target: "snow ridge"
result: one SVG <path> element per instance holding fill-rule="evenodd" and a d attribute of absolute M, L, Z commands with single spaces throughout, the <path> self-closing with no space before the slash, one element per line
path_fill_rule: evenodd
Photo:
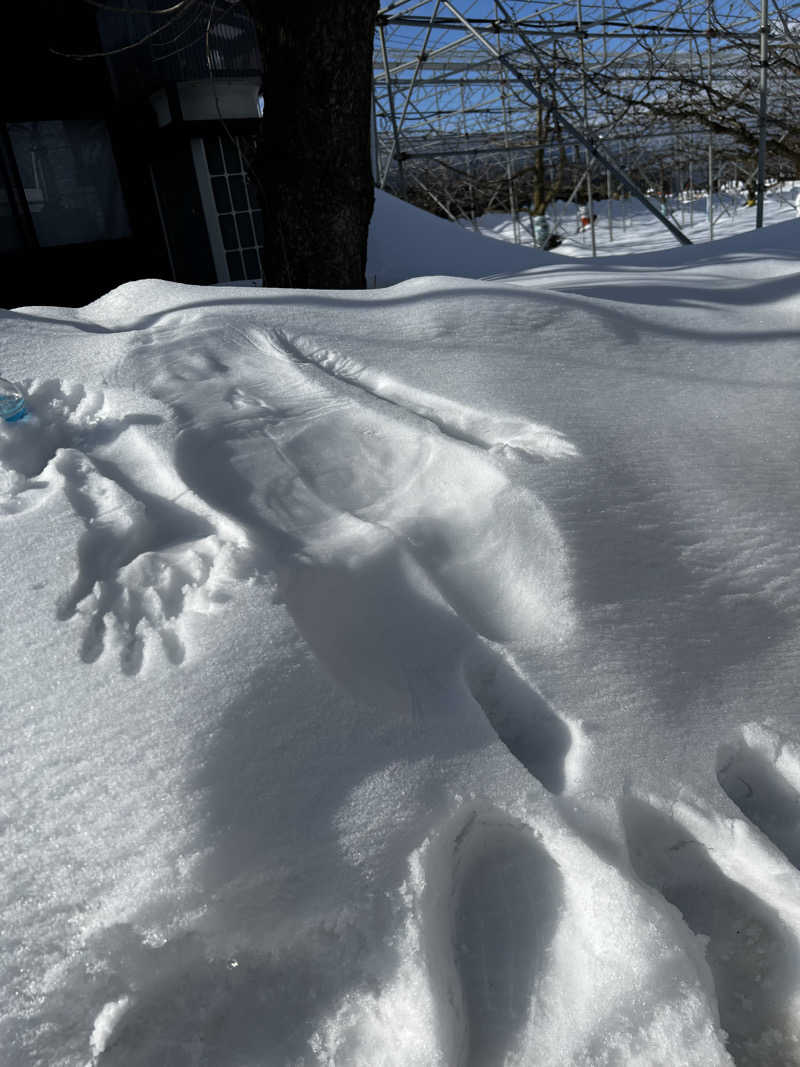
<path fill-rule="evenodd" d="M 316 365 L 343 382 L 358 387 L 374 397 L 379 398 L 430 422 L 455 440 L 474 445 L 489 451 L 516 451 L 532 459 L 549 459 L 579 456 L 577 448 L 555 429 L 523 419 L 489 414 L 399 382 L 384 372 L 378 372 L 352 358 L 323 347 L 304 337 L 289 338 L 283 330 L 275 329 L 260 335 L 250 329 L 246 336 L 257 347 L 267 344 L 286 357 Z"/>

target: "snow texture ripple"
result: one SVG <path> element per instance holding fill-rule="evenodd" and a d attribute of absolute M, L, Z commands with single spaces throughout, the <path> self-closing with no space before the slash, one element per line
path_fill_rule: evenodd
<path fill-rule="evenodd" d="M 259 1064 L 353 1067 L 757 1067 L 800 1064 L 800 749 L 797 708 L 800 603 L 796 225 L 789 223 L 705 249 L 598 266 L 537 254 L 536 269 L 503 282 L 413 277 L 392 288 L 356 293 L 298 293 L 131 283 L 83 309 L 29 308 L 3 314 L 0 366 L 24 387 L 30 415 L 0 428 L 0 529 L 4 536 L 1 854 L 3 866 L 0 1043 L 10 1067 L 254 1067 Z M 456 231 L 453 260 L 473 251 L 477 279 L 482 240 Z M 500 271 L 504 247 L 493 241 L 483 274 Z M 509 273 L 527 252 L 510 249 Z"/>

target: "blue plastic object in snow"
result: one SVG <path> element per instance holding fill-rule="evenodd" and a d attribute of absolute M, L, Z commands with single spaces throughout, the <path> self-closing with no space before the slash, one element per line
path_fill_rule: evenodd
<path fill-rule="evenodd" d="M 7 422 L 14 422 L 23 418 L 26 414 L 24 394 L 20 388 L 7 380 L 0 378 L 0 417 Z"/>

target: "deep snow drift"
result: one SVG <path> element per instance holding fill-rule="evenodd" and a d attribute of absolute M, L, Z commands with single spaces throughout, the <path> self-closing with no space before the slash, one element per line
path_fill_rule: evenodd
<path fill-rule="evenodd" d="M 84 309 L 28 308 L 2 315 L 0 374 L 26 384 L 30 419 L 0 426 L 0 527 L 3 536 L 2 1061 L 10 1067 L 335 1065 L 339 1067 L 553 1067 L 800 1064 L 799 420 L 800 222 L 710 246 L 590 265 L 543 255 L 509 282 L 427 277 L 364 293 L 317 293 L 130 283 Z M 459 233 L 495 272 L 519 270 L 519 250 Z"/>
<path fill-rule="evenodd" d="M 522 271 L 549 262 L 552 257 L 533 247 L 512 246 L 503 239 L 499 243 L 481 240 L 481 234 L 430 214 L 377 189 L 375 209 L 370 229 L 368 248 L 367 281 L 369 288 L 388 286 L 407 279 L 427 275 L 441 275 L 476 278 Z"/>

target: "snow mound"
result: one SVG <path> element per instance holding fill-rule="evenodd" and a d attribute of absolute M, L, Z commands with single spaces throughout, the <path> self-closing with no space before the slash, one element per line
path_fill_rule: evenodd
<path fill-rule="evenodd" d="M 780 232 L 735 248 L 646 266 L 553 264 L 504 281 L 428 277 L 361 293 L 309 293 L 131 283 L 82 309 L 31 308 L 3 314 L 0 370 L 27 390 L 29 419 L 0 426 L 0 529 L 4 535 L 1 862 L 0 1044 L 13 1067 L 252 1067 L 265 1063 L 355 1067 L 644 1067 L 800 1065 L 800 745 L 797 734 L 800 591 L 798 458 L 797 261 Z"/>
<path fill-rule="evenodd" d="M 539 250 L 497 242 L 465 229 L 454 222 L 439 218 L 381 190 L 376 190 L 374 212 L 369 235 L 367 270 L 367 285 L 382 287 L 423 275 L 437 275 L 468 278 L 480 278 L 492 275 L 511 274 L 551 261 L 553 257 Z"/>

